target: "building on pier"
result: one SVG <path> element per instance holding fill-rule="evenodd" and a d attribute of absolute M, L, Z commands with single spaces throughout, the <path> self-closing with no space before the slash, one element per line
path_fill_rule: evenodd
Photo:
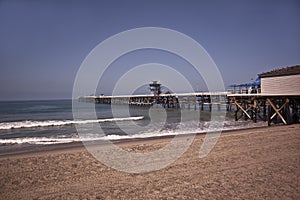
<path fill-rule="evenodd" d="M 255 94 L 229 94 L 228 97 L 234 102 L 235 108 L 235 119 L 238 120 L 244 118 L 245 120 L 250 119 L 256 122 L 257 118 L 259 118 L 265 121 L 268 121 L 268 125 L 280 123 L 289 124 L 295 123 L 299 123 L 300 115 L 300 65 L 274 70 L 268 72 L 262 73 L 258 75 L 261 80 L 261 93 Z"/>
<path fill-rule="evenodd" d="M 294 66 L 275 70 L 273 70 L 269 72 L 262 73 L 258 75 L 260 77 L 261 81 L 261 93 L 266 94 L 290 95 L 299 95 L 300 93 L 300 65 L 296 65 L 298 66 Z"/>

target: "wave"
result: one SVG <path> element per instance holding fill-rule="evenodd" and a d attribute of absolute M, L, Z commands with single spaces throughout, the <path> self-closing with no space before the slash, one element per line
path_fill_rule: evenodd
<path fill-rule="evenodd" d="M 37 144 L 58 144 L 69 143 L 79 141 L 81 141 L 80 138 L 56 138 L 38 137 L 26 137 L 24 138 L 20 138 L 4 139 L 0 139 L 0 144 Z"/>
<path fill-rule="evenodd" d="M 224 125 L 225 125 L 221 130 L 208 128 L 209 123 L 205 123 L 204 127 L 198 128 L 182 128 L 170 130 L 149 130 L 146 132 L 130 135 L 117 135 L 113 134 L 104 136 L 100 136 L 96 134 L 87 135 L 80 137 L 76 134 L 73 134 L 73 136 L 67 135 L 59 137 L 53 138 L 55 137 L 26 137 L 20 138 L 0 139 L 0 144 L 38 144 L 42 145 L 53 144 L 60 144 L 76 142 L 81 142 L 104 141 L 117 141 L 135 139 L 144 139 L 158 137 L 171 136 L 191 134 L 206 133 L 217 131 L 222 131 L 235 130 L 249 128 L 262 127 L 267 125 L 263 122 L 259 123 L 248 123 L 250 124 L 231 122 L 227 121 Z M 137 117 L 133 119 L 138 119 Z"/>
<path fill-rule="evenodd" d="M 223 124 L 225 125 L 221 128 L 215 128 L 209 127 L 210 122 L 205 122 L 202 127 L 195 128 L 195 126 L 190 126 L 192 125 L 180 127 L 177 129 L 172 129 L 160 131 L 156 130 L 149 130 L 146 132 L 137 134 L 129 135 L 108 135 L 97 139 L 114 141 L 118 140 L 139 139 L 143 139 L 159 137 L 171 136 L 184 135 L 195 134 L 208 133 L 227 131 L 246 129 L 266 126 L 266 122 L 251 123 L 245 124 L 247 123 L 237 123 L 234 121 L 227 121 Z M 85 141 L 84 139 L 81 141 Z M 191 128 L 186 128 L 189 127 Z"/>
<path fill-rule="evenodd" d="M 0 130 L 14 129 L 25 128 L 44 127 L 51 126 L 60 126 L 76 124 L 81 124 L 98 123 L 109 122 L 120 121 L 141 120 L 145 117 L 141 116 L 137 116 L 137 117 L 116 118 L 99 119 L 93 120 L 56 120 L 36 121 L 30 121 L 30 120 L 14 122 L 6 122 L 0 123 Z"/>

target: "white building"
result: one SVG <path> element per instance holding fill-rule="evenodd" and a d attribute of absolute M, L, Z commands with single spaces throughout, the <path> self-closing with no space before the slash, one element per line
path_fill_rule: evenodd
<path fill-rule="evenodd" d="M 259 76 L 261 79 L 261 93 L 264 94 L 286 95 L 300 95 L 300 65 L 296 65 L 298 66 L 294 66 L 275 70 L 272 71 L 259 74 Z"/>

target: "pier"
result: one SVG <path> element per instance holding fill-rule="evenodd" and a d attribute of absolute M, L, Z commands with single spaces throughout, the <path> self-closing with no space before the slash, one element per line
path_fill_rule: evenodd
<path fill-rule="evenodd" d="M 164 108 L 183 109 L 192 109 L 207 110 L 211 111 L 213 106 L 218 110 L 226 108 L 227 111 L 234 112 L 235 120 L 252 120 L 253 122 L 262 121 L 267 121 L 269 125 L 282 123 L 287 125 L 290 124 L 299 123 L 300 101 L 300 95 L 289 95 L 267 94 L 263 94 L 259 93 L 255 94 L 232 94 L 227 92 L 213 93 L 203 92 L 205 93 L 191 93 L 169 94 L 161 94 L 157 96 L 153 94 L 145 95 L 133 95 L 111 96 L 84 96 L 79 98 L 79 101 L 100 104 L 127 104 L 130 106 L 160 106 Z"/>
<path fill-rule="evenodd" d="M 194 109 L 198 109 L 203 110 L 207 107 L 210 111 L 215 104 L 221 110 L 221 106 L 225 106 L 229 105 L 228 103 L 227 92 L 218 92 L 214 93 L 204 92 L 197 92 L 195 93 L 180 93 L 178 94 L 172 93 L 156 95 L 157 94 L 137 95 L 131 95 L 109 96 L 84 96 L 79 98 L 79 101 L 84 102 L 88 102 L 98 104 L 127 104 L 133 106 L 150 106 L 159 105 L 165 108 L 173 108 Z"/>
<path fill-rule="evenodd" d="M 161 84 L 157 81 L 150 82 L 149 87 L 151 94 L 141 95 L 106 96 L 84 96 L 79 98 L 79 101 L 101 104 L 127 104 L 131 106 L 160 106 L 164 108 L 177 109 L 195 109 L 212 111 L 213 108 L 218 110 L 225 109 L 230 112 L 234 112 L 235 120 L 251 120 L 256 123 L 258 120 L 268 122 L 269 126 L 273 124 L 289 124 L 300 123 L 300 65 L 279 69 L 259 74 L 257 79 L 253 83 L 239 84 L 231 85 L 235 89 L 224 92 L 205 92 L 183 93 L 161 93 Z"/>

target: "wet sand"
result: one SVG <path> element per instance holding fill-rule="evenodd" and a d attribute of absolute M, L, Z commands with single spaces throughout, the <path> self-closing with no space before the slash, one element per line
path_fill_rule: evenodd
<path fill-rule="evenodd" d="M 277 126 L 226 132 L 222 134 L 214 148 L 207 157 L 199 159 L 199 149 L 205 135 L 197 135 L 193 143 L 183 156 L 166 168 L 153 172 L 137 174 L 130 174 L 110 168 L 101 163 L 88 153 L 84 147 L 73 147 L 37 152 L 12 155 L 0 157 L 0 199 L 300 199 L 300 124 L 287 126 Z M 156 150 L 168 144 L 171 138 L 161 138 L 121 143 L 117 144 L 127 151 L 143 153 Z"/>

